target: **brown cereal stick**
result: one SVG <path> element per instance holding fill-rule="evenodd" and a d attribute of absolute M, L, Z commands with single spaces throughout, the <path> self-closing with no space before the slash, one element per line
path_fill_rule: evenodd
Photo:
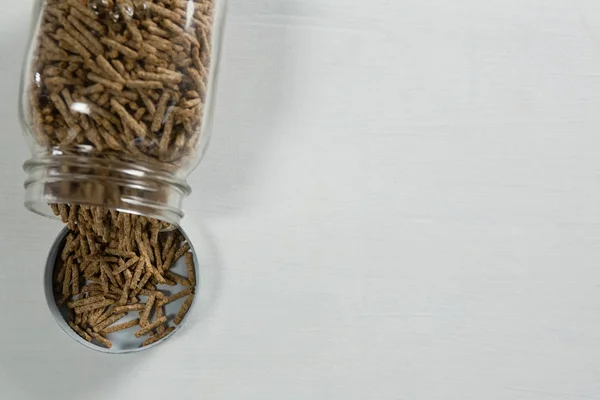
<path fill-rule="evenodd" d="M 89 267 L 84 271 L 83 276 L 88 280 L 98 272 L 100 272 L 100 263 L 98 262 L 91 262 Z"/>
<path fill-rule="evenodd" d="M 171 139 L 171 133 L 173 128 L 174 120 L 174 113 L 169 112 L 166 119 L 163 132 L 159 146 L 159 150 L 160 154 L 164 157 L 168 153 L 168 149 L 169 143 Z"/>
<path fill-rule="evenodd" d="M 172 21 L 168 19 L 164 19 L 161 23 L 163 27 L 164 27 L 171 32 L 180 36 L 184 37 L 197 47 L 201 47 L 200 43 L 196 37 L 183 29 Z"/>
<path fill-rule="evenodd" d="M 126 278 L 125 285 L 123 289 L 122 295 L 120 300 L 120 304 L 124 305 L 127 304 L 132 278 L 132 274 L 129 270 L 125 270 L 124 274 L 125 274 Z"/>
<path fill-rule="evenodd" d="M 194 82 L 197 88 L 200 89 L 201 94 L 207 93 L 206 92 L 207 88 L 201 74 L 194 68 L 189 67 L 191 68 L 188 68 L 188 72 L 190 76 Z"/>
<path fill-rule="evenodd" d="M 56 108 L 64 119 L 68 126 L 76 132 L 78 133 L 81 132 L 81 128 L 77 124 L 75 119 L 60 96 L 56 93 L 52 93 L 50 96 L 50 99 L 54 104 Z M 68 215 L 66 215 L 67 220 L 63 221 L 64 223 L 68 223 Z M 63 218 L 63 215 L 61 211 L 61 218 Z"/>
<path fill-rule="evenodd" d="M 92 314 L 88 321 L 88 322 L 90 326 L 94 326 L 95 323 L 96 325 L 96 322 L 104 312 L 104 310 L 102 309 L 97 309 L 96 311 L 92 312 Z"/>
<path fill-rule="evenodd" d="M 87 74 L 87 77 L 90 81 L 98 83 L 102 85 L 110 90 L 117 92 L 122 92 L 124 87 L 123 84 L 106 79 L 94 73 L 91 72 Z"/>
<path fill-rule="evenodd" d="M 108 293 L 109 289 L 109 285 L 106 274 L 105 270 L 100 265 L 101 279 L 101 285 L 105 293 Z"/>
<path fill-rule="evenodd" d="M 137 257 L 135 253 L 134 252 L 130 252 L 119 249 L 111 248 L 107 248 L 106 250 L 105 248 L 105 253 L 116 256 L 124 258 L 129 258 L 129 259 Z"/>
<path fill-rule="evenodd" d="M 71 283 L 72 271 L 71 273 L 72 263 L 72 255 L 69 259 L 71 262 L 67 262 L 66 264 L 65 275 L 64 273 L 62 292 L 63 296 L 70 295 L 69 289 L 71 288 Z"/>
<path fill-rule="evenodd" d="M 182 256 L 188 252 L 191 248 L 190 244 L 187 241 L 184 245 L 177 250 L 174 256 L 174 262 L 178 261 Z"/>
<path fill-rule="evenodd" d="M 164 313 L 164 306 L 161 300 L 157 300 L 155 306 L 155 319 L 159 319 L 165 316 Z M 163 333 L 165 331 L 165 327 L 164 324 L 158 327 L 156 331 L 158 335 L 159 334 Z"/>
<path fill-rule="evenodd" d="M 167 260 L 169 254 L 168 254 L 172 248 L 171 246 L 172 246 L 175 236 L 172 231 L 167 234 L 167 239 L 164 243 L 162 247 L 162 253 L 164 257 L 163 262 Z M 173 250 L 173 256 L 175 251 L 176 250 Z"/>
<path fill-rule="evenodd" d="M 106 299 L 102 296 L 94 296 L 83 299 L 82 299 L 74 301 L 68 302 L 67 305 L 68 308 L 75 308 L 91 304 L 105 300 Z M 88 287 L 90 286 L 85 286 L 84 289 Z"/>
<path fill-rule="evenodd" d="M 189 310 L 190 307 L 193 302 L 194 296 L 194 294 L 192 294 L 187 297 L 179 311 L 176 316 L 174 320 L 175 325 L 179 325 L 183 320 L 183 319 Z"/>
<path fill-rule="evenodd" d="M 107 37 L 103 37 L 99 40 L 104 44 L 119 52 L 125 56 L 125 58 L 135 59 L 139 58 L 139 54 L 135 51 L 128 47 L 123 45 L 116 41 Z"/>
<path fill-rule="evenodd" d="M 132 117 L 126 109 L 113 98 L 110 102 L 113 108 L 121 118 L 123 125 L 128 126 L 132 131 L 136 133 L 137 136 L 143 138 L 147 136 L 146 129 Z"/>
<path fill-rule="evenodd" d="M 188 279 L 191 284 L 191 286 L 196 286 L 195 267 L 193 256 L 192 252 L 187 252 L 185 255 L 186 260 L 187 272 Z"/>
<path fill-rule="evenodd" d="M 95 324 L 99 324 L 106 320 L 107 318 L 111 317 L 114 313 L 114 306 L 110 306 L 106 308 L 105 308 L 99 317 L 95 320 Z"/>
<path fill-rule="evenodd" d="M 56 34 L 57 38 L 65 42 L 60 42 L 58 45 L 68 50 L 71 50 L 81 55 L 85 59 L 91 58 L 91 53 L 78 41 L 66 31 L 63 29 L 59 29 Z"/>
<path fill-rule="evenodd" d="M 188 287 L 192 286 L 191 282 L 187 279 L 177 274 L 170 271 L 165 271 L 164 274 L 165 278 L 174 281 L 174 282 L 183 286 Z"/>
<path fill-rule="evenodd" d="M 152 344 L 162 339 L 172 333 L 175 329 L 174 327 L 169 327 L 169 328 L 157 334 L 152 336 L 148 339 L 143 342 L 142 346 L 147 346 Z"/>
<path fill-rule="evenodd" d="M 94 113 L 101 117 L 106 119 L 112 123 L 118 126 L 120 120 L 113 114 L 107 111 L 103 108 L 84 96 L 78 95 L 73 96 L 76 100 L 86 104 L 90 107 L 93 116 Z"/>
<path fill-rule="evenodd" d="M 119 286 L 117 281 L 114 275 L 113 274 L 111 269 L 107 263 L 108 262 L 102 261 L 101 264 L 101 272 L 102 270 L 110 282 L 114 287 L 118 287 Z"/>
<path fill-rule="evenodd" d="M 67 235 L 65 245 L 61 253 L 61 259 L 62 261 L 66 261 L 69 255 L 70 254 L 74 251 L 75 247 L 74 240 L 74 236 L 71 232 L 71 234 Z M 64 213 L 67 214 L 67 210 L 68 209 L 64 208 Z M 63 223 L 67 223 L 66 219 Z M 62 215 L 62 210 L 61 213 Z"/>
<path fill-rule="evenodd" d="M 162 243 L 162 252 L 161 252 L 163 256 L 163 265 L 169 260 L 167 259 L 174 257 L 175 251 L 177 250 L 176 245 L 174 242 L 175 238 L 175 236 L 172 232 L 168 232 L 167 236 L 167 240 Z"/>
<path fill-rule="evenodd" d="M 59 216 L 60 214 L 60 212 L 57 204 L 50 204 L 50 206 L 54 214 L 54 215 Z"/>
<path fill-rule="evenodd" d="M 145 249 L 145 252 L 150 262 L 154 262 L 155 260 L 154 252 L 147 234 L 146 231 L 142 236 L 141 234 L 142 244 Z"/>
<path fill-rule="evenodd" d="M 105 31 L 105 27 L 88 16 L 81 12 L 77 9 L 72 8 L 70 11 L 72 16 L 76 18 L 80 21 L 85 25 L 99 33 L 103 35 Z"/>
<path fill-rule="evenodd" d="M 135 289 L 136 288 L 138 287 L 138 283 L 141 277 L 144 270 L 145 260 L 141 257 L 138 262 L 138 264 L 135 270 L 131 283 L 131 287 Z"/>
<path fill-rule="evenodd" d="M 178 251 L 174 251 L 176 246 L 173 246 L 172 250 L 169 253 L 168 257 L 163 264 L 163 270 L 168 270 L 186 253 L 190 250 L 190 246 L 189 243 L 185 243 L 184 246 L 183 246 L 176 250 Z"/>
<path fill-rule="evenodd" d="M 152 290 L 148 289 L 142 289 L 139 291 L 139 295 L 143 296 L 147 296 L 149 297 L 153 294 L 155 294 L 156 298 L 161 300 L 165 298 L 164 294 L 161 292 L 154 290 L 157 288 L 152 288 Z M 147 287 L 149 287 L 148 284 Z"/>
<path fill-rule="evenodd" d="M 112 342 L 105 338 L 99 334 L 88 329 L 87 331 L 92 337 L 98 341 L 107 348 L 109 348 L 109 350 L 112 346 Z"/>
<path fill-rule="evenodd" d="M 83 95 L 90 95 L 103 92 L 105 88 L 102 84 L 98 83 L 96 84 L 91 86 L 87 86 L 79 90 L 79 93 Z"/>
<path fill-rule="evenodd" d="M 71 269 L 72 277 L 71 279 L 72 283 L 72 294 L 74 295 L 78 295 L 79 293 L 79 267 L 73 264 L 70 269 Z"/>
<path fill-rule="evenodd" d="M 159 81 L 143 80 L 134 80 L 130 81 L 126 81 L 125 86 L 131 89 L 137 89 L 156 90 L 161 89 L 164 87 L 163 82 Z"/>
<path fill-rule="evenodd" d="M 83 313 L 81 316 L 81 321 L 80 325 L 82 326 L 86 326 L 87 324 L 88 318 L 90 313 L 88 311 L 87 313 Z"/>
<path fill-rule="evenodd" d="M 118 314 L 112 314 L 111 316 L 104 320 L 100 322 L 97 321 L 96 325 L 94 326 L 93 327 L 94 332 L 99 332 L 107 327 L 112 324 L 116 322 L 122 318 L 127 314 L 125 313 L 120 313 Z"/>
<path fill-rule="evenodd" d="M 96 58 L 96 63 L 100 69 L 104 72 L 106 76 L 119 83 L 124 84 L 126 79 L 110 64 L 106 58 L 99 54 Z M 117 65 L 119 64 L 114 64 Z"/>
<path fill-rule="evenodd" d="M 162 276 L 160 272 L 148 261 L 146 270 L 152 273 L 152 274 L 155 280 L 156 279 L 159 284 L 163 284 L 167 283 L 166 279 Z"/>
<path fill-rule="evenodd" d="M 76 314 L 81 314 L 86 312 L 93 311 L 99 308 L 101 308 L 114 304 L 114 300 L 107 299 L 102 301 L 79 307 L 76 307 L 74 310 Z"/>
<path fill-rule="evenodd" d="M 181 23 L 182 18 L 179 14 L 175 12 L 165 8 L 157 4 L 151 3 L 147 3 L 149 10 L 158 16 L 163 17 L 164 19 L 178 23 Z"/>
<path fill-rule="evenodd" d="M 140 312 L 140 326 L 144 327 L 147 326 L 149 316 L 156 299 L 156 293 L 153 292 L 149 297 L 145 308 L 141 314 Z"/>
<path fill-rule="evenodd" d="M 69 320 L 68 324 L 78 335 L 87 341 L 90 342 L 92 341 L 92 337 L 89 335 L 78 326 L 72 322 L 70 321 Z"/>
<path fill-rule="evenodd" d="M 171 71 L 163 68 L 157 68 L 157 71 L 162 69 L 163 73 L 153 73 L 142 71 L 138 72 L 138 78 L 149 81 L 158 81 L 163 82 L 169 84 L 180 84 L 183 78 L 182 74 L 174 72 L 172 73 L 166 73 L 167 71 Z"/>
<path fill-rule="evenodd" d="M 148 281 L 152 275 L 150 272 L 146 272 L 146 273 L 138 284 L 136 289 L 130 294 L 130 297 L 134 297 L 138 295 L 141 290 L 145 287 Z"/>
<path fill-rule="evenodd" d="M 102 54 L 104 49 L 100 42 L 85 26 L 82 22 L 73 15 L 68 15 L 67 19 L 78 32 L 89 42 L 90 46 L 90 50 L 96 54 Z"/>
<path fill-rule="evenodd" d="M 177 300 L 186 296 L 192 295 L 194 293 L 194 289 L 192 286 L 170 296 L 166 297 L 162 300 L 162 305 L 166 305 Z"/>
<path fill-rule="evenodd" d="M 160 251 L 160 247 L 157 242 L 157 244 L 153 246 L 154 252 L 154 256 L 156 265 L 156 269 L 162 274 L 163 270 L 162 263 L 162 259 Z"/>
<path fill-rule="evenodd" d="M 154 118 L 151 128 L 152 132 L 158 132 L 160 129 L 167 108 L 167 104 L 171 96 L 169 92 L 164 92 L 161 97 L 156 108 L 156 112 Z"/>
<path fill-rule="evenodd" d="M 73 12 L 73 8 L 77 10 L 82 14 L 93 20 L 97 20 L 97 15 L 90 9 L 89 9 L 82 4 L 81 1 L 75 0 L 67 0 L 66 3 L 73 7 L 70 12 Z"/>
<path fill-rule="evenodd" d="M 100 333 L 104 335 L 127 329 L 138 325 L 140 321 L 139 319 L 135 319 L 121 324 L 111 326 L 102 330 Z"/>
<path fill-rule="evenodd" d="M 115 307 L 115 312 L 118 313 L 129 312 L 138 311 L 142 311 L 146 308 L 146 304 L 144 303 L 137 303 L 139 304 L 134 304 L 122 306 L 119 306 Z"/>
<path fill-rule="evenodd" d="M 162 317 L 151 323 L 147 325 L 138 331 L 133 334 L 138 338 L 145 335 L 149 333 L 154 329 L 168 321 L 166 317 Z"/>
<path fill-rule="evenodd" d="M 138 90 L 141 99 L 149 113 L 149 114 L 154 115 L 156 112 L 156 108 L 154 103 L 150 98 L 146 92 L 142 90 Z"/>

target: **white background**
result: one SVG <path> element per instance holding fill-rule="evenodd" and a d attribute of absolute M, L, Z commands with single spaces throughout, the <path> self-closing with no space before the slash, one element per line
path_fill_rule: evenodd
<path fill-rule="evenodd" d="M 188 226 L 205 231 L 214 274 L 212 299 L 198 308 L 186 330 L 155 350 L 132 356 L 106 356 L 89 351 L 71 341 L 52 321 L 43 296 L 41 279 L 46 253 L 61 224 L 29 214 L 23 207 L 23 162 L 28 156 L 16 115 L 19 73 L 26 44 L 31 2 L 0 0 L 0 79 L 2 131 L 0 137 L 1 208 L 0 213 L 0 398 L 9 400 L 52 399 L 120 400 L 161 398 L 226 400 L 301 399 L 459 399 L 600 399 L 600 2 L 588 0 L 232 0 L 224 47 L 214 140 L 201 167 L 189 179 L 196 192 L 185 202 Z"/>

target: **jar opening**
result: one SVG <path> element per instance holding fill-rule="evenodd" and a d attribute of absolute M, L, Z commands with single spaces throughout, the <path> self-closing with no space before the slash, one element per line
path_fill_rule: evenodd
<path fill-rule="evenodd" d="M 25 206 L 31 211 L 44 216 L 55 218 L 49 204 L 73 204 L 89 206 L 99 206 L 109 209 L 155 218 L 178 226 L 183 215 L 182 202 L 192 191 L 184 179 L 179 179 L 167 171 L 161 171 L 139 162 L 132 163 L 121 160 L 72 155 L 49 155 L 34 158 L 25 163 L 24 169 L 27 174 L 25 202 Z"/>

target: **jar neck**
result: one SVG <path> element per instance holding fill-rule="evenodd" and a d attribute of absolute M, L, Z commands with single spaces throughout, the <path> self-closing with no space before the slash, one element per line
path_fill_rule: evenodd
<path fill-rule="evenodd" d="M 48 204 L 72 204 L 104 207 L 108 209 L 150 217 L 178 225 L 183 215 L 181 201 L 191 193 L 189 185 L 175 174 L 159 168 L 151 163 L 131 162 L 115 159 L 65 154 L 57 155 L 44 154 L 35 156 L 24 164 L 24 169 L 27 174 L 26 185 L 25 206 L 31 211 L 44 216 L 55 217 Z"/>

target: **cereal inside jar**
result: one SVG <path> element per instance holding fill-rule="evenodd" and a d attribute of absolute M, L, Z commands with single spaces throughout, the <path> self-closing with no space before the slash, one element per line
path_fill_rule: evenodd
<path fill-rule="evenodd" d="M 45 0 L 42 4 L 24 74 L 21 104 L 23 124 L 34 156 L 24 165 L 28 176 L 26 183 L 26 205 L 33 211 L 46 215 L 53 215 L 48 204 L 77 204 L 102 207 L 146 216 L 177 224 L 183 215 L 181 211 L 182 201 L 191 191 L 185 179 L 200 160 L 208 141 L 212 117 L 212 82 L 218 62 L 219 37 L 226 2 L 217 0 Z"/>

